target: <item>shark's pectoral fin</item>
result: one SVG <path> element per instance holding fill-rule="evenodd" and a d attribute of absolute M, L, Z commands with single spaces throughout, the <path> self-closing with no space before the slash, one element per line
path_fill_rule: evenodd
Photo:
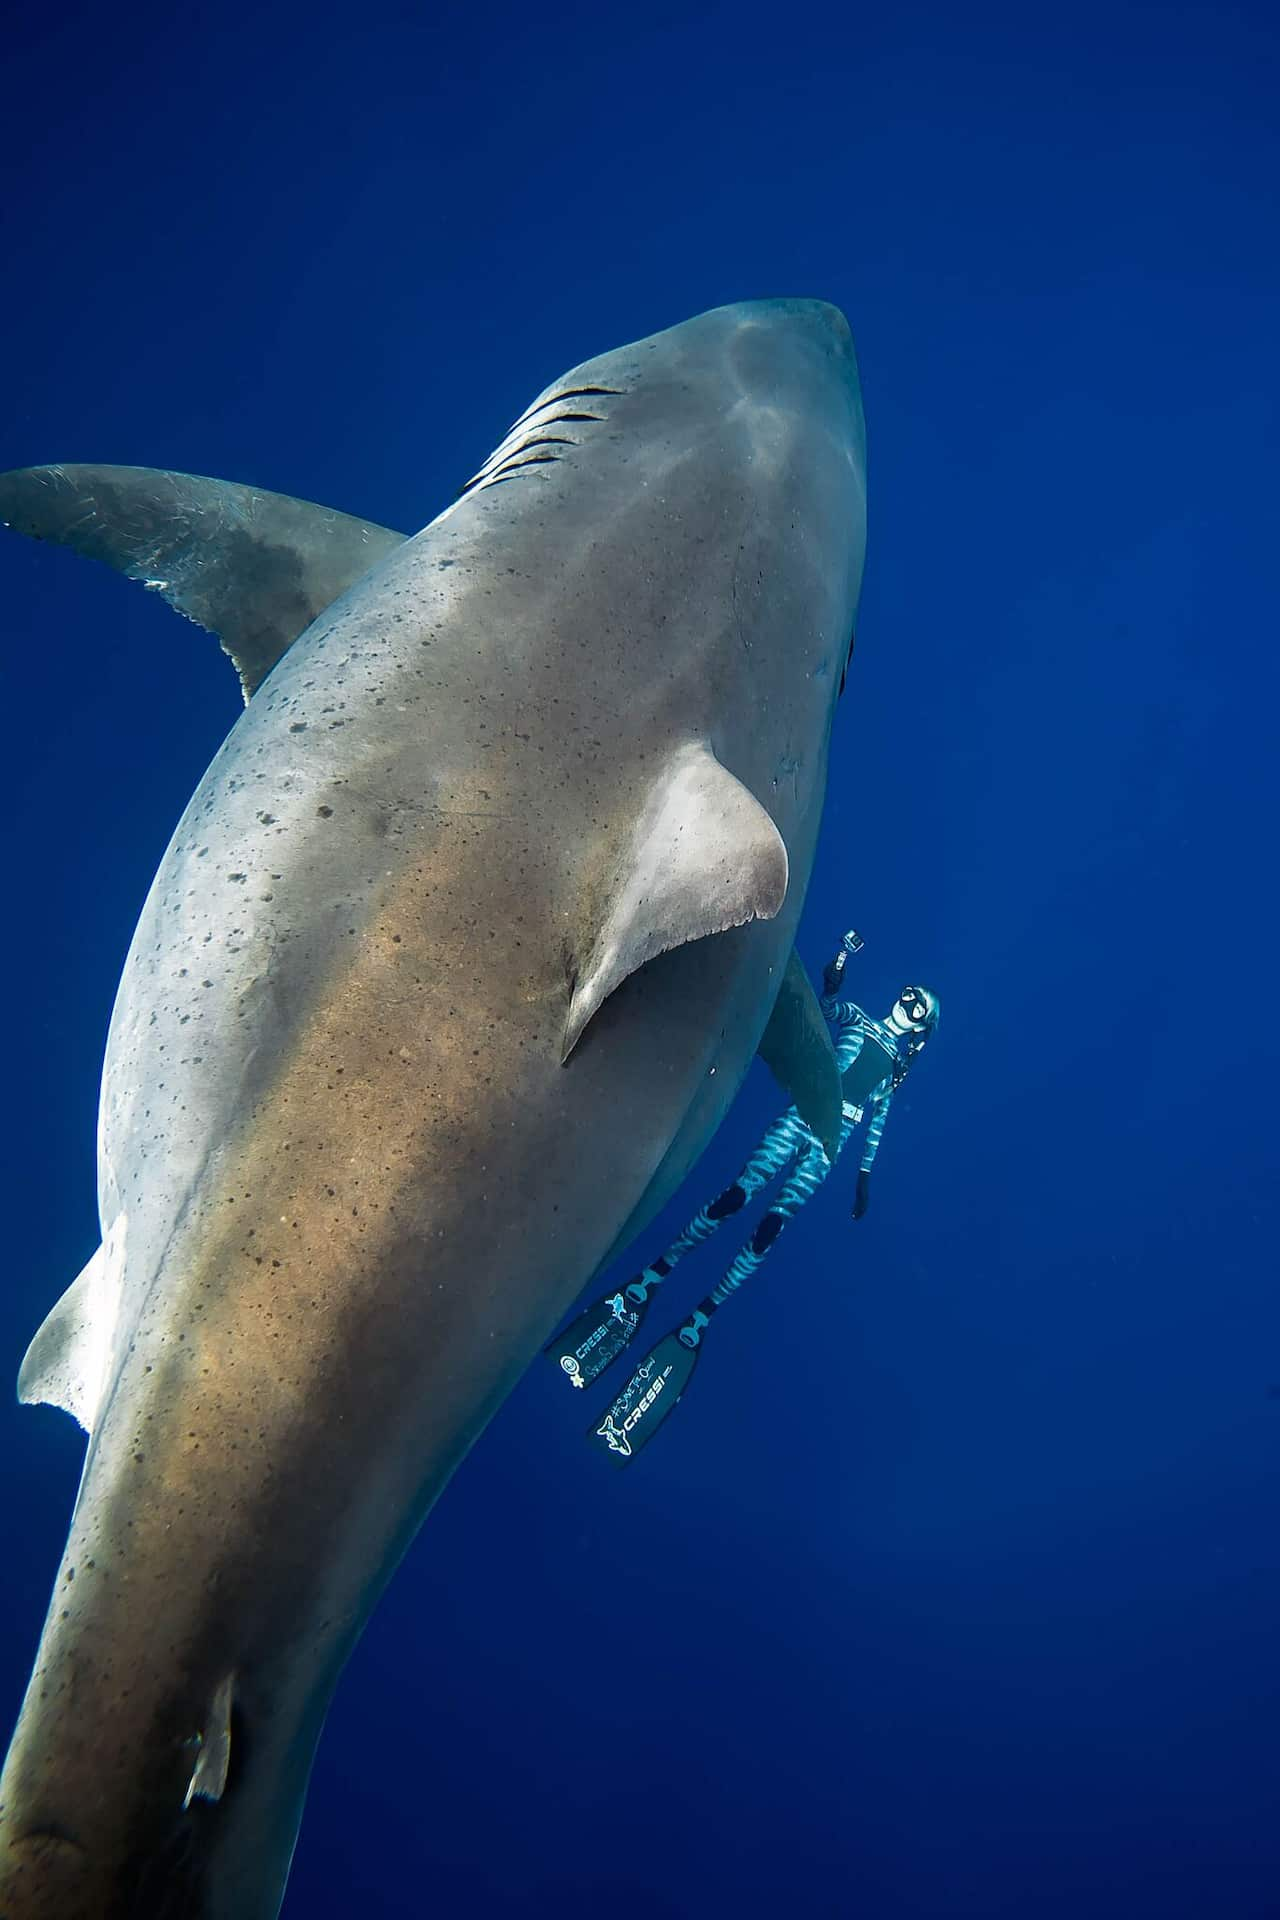
<path fill-rule="evenodd" d="M 833 1163 L 839 1148 L 843 1113 L 840 1074 L 830 1032 L 808 975 L 793 948 L 775 1005 L 758 1051 L 823 1147 Z"/>
<path fill-rule="evenodd" d="M 717 760 L 710 747 L 698 742 L 678 749 L 653 783 L 605 899 L 603 919 L 577 973 L 564 1038 L 563 1057 L 567 1059 L 594 1013 L 628 975 L 662 952 L 698 938 L 777 914 L 785 898 L 788 876 L 787 850 L 775 823 L 753 794 Z"/>
<path fill-rule="evenodd" d="M 239 672 L 246 702 L 297 636 L 350 585 L 401 544 L 406 536 L 311 503 L 235 483 L 167 471 L 117 466 L 75 465 L 23 469 L 0 475 L 0 521 L 35 538 L 59 542 L 145 583 L 197 624 L 217 634 Z"/>
<path fill-rule="evenodd" d="M 45 1318 L 31 1342 L 21 1366 L 17 1385 L 18 1399 L 25 1404 L 50 1404 L 66 1409 L 88 1433 L 93 1429 L 107 1376 L 118 1309 L 124 1246 L 124 1219 L 121 1215 L 101 1246 Z"/>

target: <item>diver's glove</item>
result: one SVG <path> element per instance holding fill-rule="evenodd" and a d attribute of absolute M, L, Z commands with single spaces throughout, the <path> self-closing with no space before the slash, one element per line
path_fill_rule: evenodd
<path fill-rule="evenodd" d="M 855 1199 L 852 1214 L 854 1220 L 860 1219 L 866 1212 L 869 1205 L 870 1191 L 870 1172 L 865 1169 L 860 1169 L 858 1177 Z"/>

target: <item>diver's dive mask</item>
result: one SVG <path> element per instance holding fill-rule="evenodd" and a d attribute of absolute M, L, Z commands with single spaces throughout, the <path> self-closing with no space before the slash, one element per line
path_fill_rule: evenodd
<path fill-rule="evenodd" d="M 914 1027 L 921 1028 L 928 1026 L 933 1012 L 933 997 L 927 990 L 912 986 L 905 986 L 898 997 L 898 1004 Z"/>

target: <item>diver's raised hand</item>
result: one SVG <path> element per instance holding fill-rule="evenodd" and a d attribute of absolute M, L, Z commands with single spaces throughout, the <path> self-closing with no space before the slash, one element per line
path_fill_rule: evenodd
<path fill-rule="evenodd" d="M 869 1205 L 870 1191 L 870 1172 L 864 1169 L 859 1172 L 852 1215 L 854 1220 L 860 1219 L 866 1212 Z"/>
<path fill-rule="evenodd" d="M 864 944 L 862 938 L 856 931 L 850 930 L 843 935 L 840 948 L 824 970 L 824 990 L 827 998 L 834 998 L 838 993 L 846 964 L 850 955 L 860 950 Z"/>

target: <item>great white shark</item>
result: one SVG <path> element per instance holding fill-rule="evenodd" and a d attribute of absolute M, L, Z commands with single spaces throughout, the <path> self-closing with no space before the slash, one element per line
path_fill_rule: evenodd
<path fill-rule="evenodd" d="M 123 970 L 105 1057 L 99 1136 L 100 1248 L 39 1330 L 20 1372 L 21 1397 L 66 1406 L 89 1433 L 85 1468 L 35 1665 L 0 1784 L 0 1920 L 268 1920 L 279 1908 L 320 1726 L 340 1670 L 387 1580 L 449 1475 L 584 1285 L 669 1197 L 720 1121 L 759 1045 L 823 1130 L 839 1125 L 834 1063 L 791 949 L 819 830 L 833 712 L 850 648 L 864 552 L 865 455 L 859 384 L 848 326 L 833 306 L 797 298 L 730 305 L 576 367 L 537 397 L 459 498 L 414 538 L 245 486 L 141 469 L 49 466 L 0 477 L 0 519 L 114 563 L 219 635 L 239 668 L 248 704 L 190 800 L 156 875 Z"/>

